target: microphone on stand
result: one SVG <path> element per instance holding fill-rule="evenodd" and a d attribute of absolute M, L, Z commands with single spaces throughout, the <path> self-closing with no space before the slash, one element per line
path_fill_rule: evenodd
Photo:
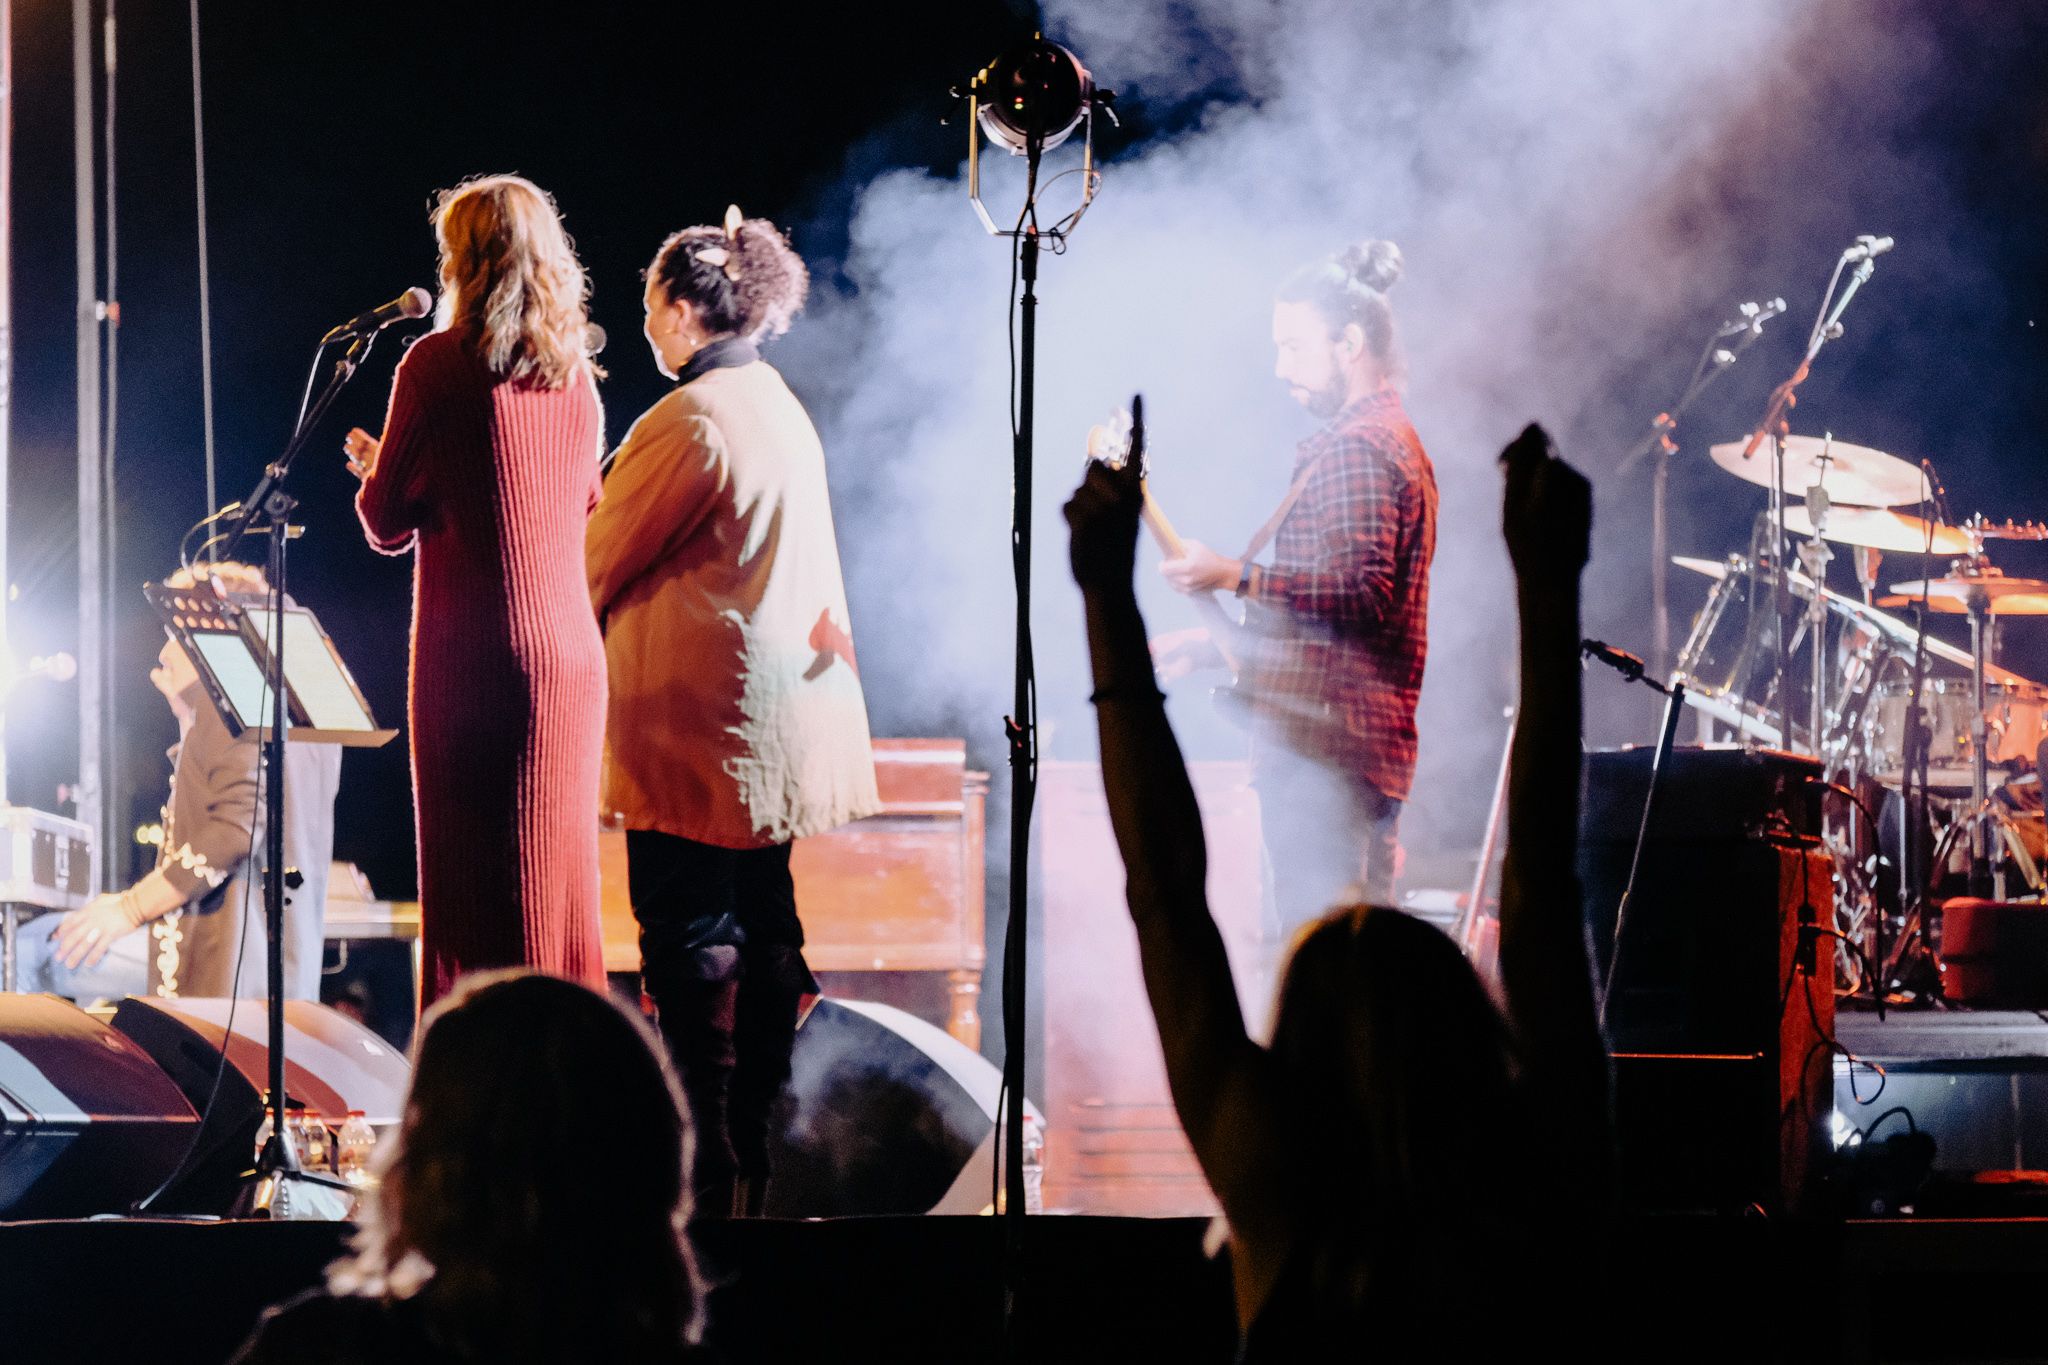
<path fill-rule="evenodd" d="M 1591 638 L 1585 638 L 1580 641 L 1581 653 L 1595 659 L 1615 669 L 1631 682 L 1643 679 L 1648 667 L 1644 660 L 1629 652 Z"/>
<path fill-rule="evenodd" d="M 414 287 L 387 303 L 362 313 L 329 331 L 323 339 L 323 344 L 347 337 L 373 333 L 396 322 L 425 317 L 433 308 L 433 298 L 424 288 Z"/>
<path fill-rule="evenodd" d="M 1859 262 L 1871 260 L 1891 250 L 1895 244 L 1893 237 L 1864 234 L 1857 237 L 1856 244 L 1844 252 L 1844 260 L 1851 262 Z"/>

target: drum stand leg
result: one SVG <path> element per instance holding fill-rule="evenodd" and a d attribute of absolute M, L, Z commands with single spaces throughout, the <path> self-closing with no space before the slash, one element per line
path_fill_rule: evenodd
<path fill-rule="evenodd" d="M 1971 627 L 1973 703 L 1971 729 L 1973 750 L 1969 888 L 1972 895 L 2004 900 L 2003 866 L 1993 869 L 1986 820 L 1989 816 L 1989 735 L 1985 688 L 1987 643 L 1988 597 L 1979 587 L 1971 592 L 1968 602 Z"/>
<path fill-rule="evenodd" d="M 1824 776 L 1828 767 L 1825 749 L 1827 651 L 1826 647 L 1828 604 L 1824 593 L 1827 567 L 1833 557 L 1833 551 L 1818 533 L 1799 545 L 1799 556 L 1813 587 L 1808 609 L 1808 642 L 1811 664 L 1808 741 L 1815 756 L 1822 760 Z M 1816 533 L 1824 526 L 1824 514 L 1814 522 Z"/>

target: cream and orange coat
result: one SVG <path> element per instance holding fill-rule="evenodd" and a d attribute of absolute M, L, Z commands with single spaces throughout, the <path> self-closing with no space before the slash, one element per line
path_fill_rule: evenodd
<path fill-rule="evenodd" d="M 864 697 L 858 674 L 819 438 L 804 409 L 772 366 L 755 361 L 711 370 L 675 390 L 640 417 L 619 449 L 587 533 L 587 580 L 605 638 L 610 684 L 605 803 L 631 829 L 654 830 L 729 849 L 759 847 L 817 834 L 879 809 Z"/>

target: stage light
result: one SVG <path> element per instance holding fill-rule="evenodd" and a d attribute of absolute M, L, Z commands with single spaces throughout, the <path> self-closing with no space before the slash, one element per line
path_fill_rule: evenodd
<path fill-rule="evenodd" d="M 1084 120 L 1094 94 L 1091 75 L 1071 50 L 1039 38 L 1002 54 L 976 75 L 970 87 L 980 128 L 994 142 L 1021 156 L 1029 153 L 1034 139 L 1040 152 L 1060 146 Z"/>
<path fill-rule="evenodd" d="M 1088 207 L 1101 183 L 1092 155 L 1093 116 L 1098 109 L 1113 119 L 1114 92 L 1096 89 L 1091 73 L 1073 52 L 1040 36 L 1002 52 L 954 94 L 967 99 L 969 107 L 968 193 L 971 203 L 990 235 L 1018 236 L 1021 229 L 1004 230 L 989 213 L 981 197 L 979 159 L 981 136 L 1027 160 L 1027 215 L 1036 234 L 1035 208 L 1040 160 L 1044 153 L 1062 145 L 1079 129 L 1083 137 L 1081 204 L 1042 234 L 1056 241 L 1072 230 Z"/>

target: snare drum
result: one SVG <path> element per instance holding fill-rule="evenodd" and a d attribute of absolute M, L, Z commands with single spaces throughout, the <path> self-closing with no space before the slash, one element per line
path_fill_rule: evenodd
<path fill-rule="evenodd" d="M 1928 779 L 1931 788 L 1961 791 L 1972 787 L 1975 749 L 1972 733 L 1973 685 L 1969 678 L 1928 678 L 1922 686 L 1921 709 L 1931 732 Z M 2029 682 L 1986 682 L 1985 687 L 1988 762 L 1995 767 L 2022 758 L 2031 762 L 2044 735 L 2044 720 L 2048 720 L 2048 690 Z M 1879 781 L 1895 785 L 1904 783 L 1906 722 L 1911 680 L 1892 678 L 1879 683 L 1865 722 L 1870 771 Z"/>

